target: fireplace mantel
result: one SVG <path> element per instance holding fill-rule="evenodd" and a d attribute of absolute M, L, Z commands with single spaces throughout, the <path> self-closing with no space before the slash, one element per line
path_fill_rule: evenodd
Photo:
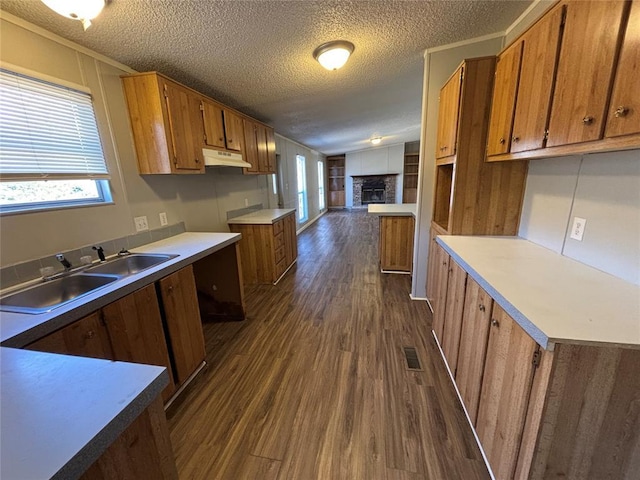
<path fill-rule="evenodd" d="M 357 178 L 376 177 L 395 176 L 399 175 L 399 173 L 381 173 L 377 174 L 370 174 L 362 175 L 364 174 L 354 175 L 349 175 L 353 178 Z"/>

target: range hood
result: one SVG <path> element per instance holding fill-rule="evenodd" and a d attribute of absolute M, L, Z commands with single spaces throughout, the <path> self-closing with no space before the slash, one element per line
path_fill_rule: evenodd
<path fill-rule="evenodd" d="M 251 164 L 243 160 L 242 154 L 225 151 L 206 148 L 203 149 L 204 162 L 205 166 L 227 166 L 245 168 L 251 168 Z"/>

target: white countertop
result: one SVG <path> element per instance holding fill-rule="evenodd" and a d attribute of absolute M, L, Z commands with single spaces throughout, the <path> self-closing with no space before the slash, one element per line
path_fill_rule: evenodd
<path fill-rule="evenodd" d="M 297 211 L 294 209 L 264 209 L 236 217 L 228 220 L 226 224 L 272 224 L 291 213 Z"/>
<path fill-rule="evenodd" d="M 0 477 L 4 479 L 59 479 L 78 478 L 161 392 L 169 379 L 164 367 L 110 361 L 5 348 L 0 348 L 0 382 L 2 386 L 2 400 L 0 404 L 0 420 L 2 443 L 0 451 Z"/>
<path fill-rule="evenodd" d="M 415 203 L 411 204 L 368 204 L 368 213 L 380 216 L 411 216 L 415 217 L 416 213 L 416 204 Z"/>
<path fill-rule="evenodd" d="M 554 343 L 587 344 L 608 344 L 632 348 L 640 348 L 640 287 L 561 255 L 521 238 L 515 237 L 492 237 L 438 236 L 437 241 L 494 299 L 508 313 L 544 348 L 553 349 Z"/>
<path fill-rule="evenodd" d="M 130 253 L 154 253 L 177 254 L 178 256 L 141 272 L 118 280 L 96 291 L 46 313 L 35 315 L 0 311 L 0 345 L 8 347 L 22 347 L 103 307 L 200 259 L 240 240 L 241 235 L 237 233 L 200 233 L 188 232 L 133 249 Z"/>

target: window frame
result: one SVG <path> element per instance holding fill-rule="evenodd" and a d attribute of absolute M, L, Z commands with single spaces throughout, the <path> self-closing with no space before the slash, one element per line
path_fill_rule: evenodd
<path fill-rule="evenodd" d="M 323 160 L 318 160 L 318 189 L 319 211 L 322 211 L 326 209 L 325 184 L 325 165 Z"/>
<path fill-rule="evenodd" d="M 297 193 L 298 215 L 298 219 L 299 223 L 305 223 L 308 219 L 308 206 L 307 195 L 306 172 L 306 160 L 305 156 L 297 154 L 296 157 L 296 173 Z"/>

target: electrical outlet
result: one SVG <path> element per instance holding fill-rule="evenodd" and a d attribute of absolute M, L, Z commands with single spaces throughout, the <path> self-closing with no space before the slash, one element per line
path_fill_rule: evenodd
<path fill-rule="evenodd" d="M 574 217 L 574 220 L 570 235 L 570 238 L 574 239 L 578 241 L 582 241 L 583 239 L 584 231 L 586 223 L 586 219 L 578 217 Z"/>
<path fill-rule="evenodd" d="M 145 216 L 142 216 L 138 217 L 134 217 L 134 221 L 137 233 L 138 232 L 145 231 L 149 229 L 148 224 L 147 217 Z"/>
<path fill-rule="evenodd" d="M 166 212 L 161 212 L 159 215 L 160 222 L 161 226 L 165 226 L 168 225 L 168 221 Z"/>

